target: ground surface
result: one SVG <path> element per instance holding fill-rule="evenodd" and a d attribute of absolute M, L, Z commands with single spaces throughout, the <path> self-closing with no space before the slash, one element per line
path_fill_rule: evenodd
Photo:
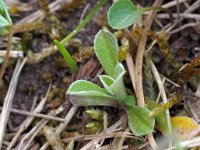
<path fill-rule="evenodd" d="M 19 79 L 13 101 L 12 108 L 19 110 L 31 111 L 33 105 L 37 106 L 45 96 L 50 85 L 51 88 L 47 97 L 47 101 L 44 107 L 41 111 L 42 114 L 48 114 L 51 110 L 56 110 L 59 106 L 63 105 L 64 109 L 57 117 L 64 118 L 72 106 L 66 95 L 66 90 L 72 81 L 79 79 L 85 79 L 100 84 L 97 76 L 102 73 L 102 69 L 92 50 L 94 35 L 104 26 L 114 32 L 107 24 L 105 15 L 107 10 L 111 3 L 111 0 L 85 27 L 82 31 L 75 36 L 67 47 L 71 53 L 78 62 L 79 68 L 78 72 L 72 74 L 59 52 L 55 52 L 42 60 L 38 62 L 27 62 L 20 73 Z M 184 17 L 180 23 L 181 18 L 175 17 L 173 21 L 179 21 L 174 29 L 169 32 L 169 37 L 168 44 L 174 58 L 171 60 L 170 56 L 162 54 L 157 45 L 153 48 L 153 60 L 159 72 L 165 77 L 178 84 L 179 78 L 178 70 L 185 64 L 192 61 L 200 52 L 200 27 L 198 23 L 200 20 L 200 7 L 194 9 L 192 4 L 199 1 L 189 0 L 183 3 L 175 4 L 179 1 L 164 1 L 161 5 L 172 2 L 176 3 L 169 8 L 173 13 L 177 13 L 177 7 L 181 14 L 190 8 L 195 10 L 190 12 L 190 17 Z M 60 9 L 41 20 L 46 26 L 32 31 L 27 31 L 14 34 L 13 50 L 24 50 L 25 56 L 32 57 L 34 53 L 40 53 L 45 48 L 53 47 L 52 39 L 55 38 L 60 40 L 68 34 L 79 24 L 82 15 L 84 16 L 96 5 L 97 1 L 90 0 L 82 1 L 76 3 Z M 171 115 L 174 116 L 178 114 L 189 115 L 198 122 L 200 114 L 198 104 L 199 88 L 199 79 L 197 75 L 182 85 L 182 92 L 187 101 L 183 100 L 170 109 Z M 79 149 L 88 143 L 80 139 L 89 138 L 90 141 L 96 137 L 84 137 L 77 138 L 78 135 L 83 135 L 90 134 L 97 131 L 91 131 L 84 126 L 93 120 L 85 114 L 85 110 L 92 109 L 89 107 L 81 107 L 73 116 L 70 123 L 61 134 L 61 139 L 65 139 L 71 137 L 75 139 L 75 149 Z M 11 12 L 11 16 L 15 24 L 25 17 L 36 11 L 40 8 L 37 1 L 16 1 L 17 5 L 12 1 L 8 0 L 7 3 Z M 23 122 L 28 116 L 17 113 L 11 113 L 9 119 L 2 149 L 6 149 Z M 119 109 L 111 107 L 92 107 L 95 109 L 99 109 L 107 113 L 109 127 L 121 118 L 123 118 L 120 132 L 127 130 L 125 112 Z M 11 58 L 9 62 L 0 87 L 0 96 L 1 104 L 3 107 L 3 99 L 6 94 L 8 88 L 15 68 L 16 59 Z M 157 32 L 165 29 L 170 22 L 166 14 L 160 12 L 157 16 L 152 26 L 151 31 Z M 145 137 L 137 141 L 135 137 L 125 140 L 124 144 L 126 149 L 136 148 L 140 147 L 146 149 L 146 138 Z M 47 140 L 41 130 L 33 140 L 30 146 L 33 149 L 39 149 Z M 13 147 L 18 147 L 23 136 L 28 134 L 41 119 L 38 116 L 20 135 Z M 156 98 L 159 92 L 158 87 L 154 79 L 144 76 L 144 91 L 148 96 L 148 81 L 151 80 Z M 173 96 L 176 90 L 176 84 L 166 81 L 165 87 L 168 98 Z M 103 145 L 105 149 L 116 149 L 109 143 L 116 144 L 118 139 L 111 135 L 110 139 L 105 140 Z M 129 93 L 133 93 L 130 77 L 128 71 L 125 77 L 126 88 Z M 60 122 L 54 120 L 48 123 L 48 127 L 58 127 Z M 152 1 L 139 1 L 136 3 L 146 6 L 152 6 Z M 0 42 L 1 42 L 0 49 L 6 49 L 6 39 L 1 37 Z M 98 130 L 102 130 L 102 123 L 97 122 L 97 126 Z M 66 143 L 74 140 L 68 140 L 60 142 L 58 139 L 58 145 L 62 143 Z M 190 23 L 196 24 L 190 27 L 182 28 Z M 147 49 L 152 40 L 150 38 L 147 42 Z M 154 135 L 159 138 L 160 134 L 158 130 Z M 144 24 L 144 20 L 141 18 L 141 24 Z M 194 111 L 188 114 L 188 109 Z M 147 65 L 147 70 L 143 70 L 145 75 L 148 69 Z M 136 39 L 136 45 L 140 44 Z M 176 68 L 176 62 L 180 66 Z M 27 141 L 23 142 L 26 146 Z M 55 1 L 49 1 L 50 4 Z M 90 51 L 85 54 L 84 51 Z M 133 29 L 129 28 L 130 32 Z M 56 35 L 51 35 L 56 32 Z M 124 60 L 124 65 L 127 67 Z"/>

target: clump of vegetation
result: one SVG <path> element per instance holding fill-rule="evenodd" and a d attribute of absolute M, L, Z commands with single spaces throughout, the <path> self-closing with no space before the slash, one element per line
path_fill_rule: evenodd
<path fill-rule="evenodd" d="M 123 80 L 123 77 L 126 72 L 122 64 L 118 62 L 118 47 L 117 40 L 113 34 L 107 31 L 101 30 L 96 36 L 94 42 L 94 48 L 95 52 L 103 67 L 107 75 L 100 75 L 99 77 L 102 84 L 104 88 L 102 88 L 90 82 L 83 80 L 78 80 L 71 84 L 67 91 L 70 96 L 75 96 L 76 97 L 71 99 L 72 104 L 80 106 L 105 105 L 103 106 L 117 106 L 123 108 L 127 113 L 129 121 L 129 125 L 131 129 L 134 134 L 139 136 L 148 134 L 154 130 L 154 125 L 155 121 L 154 118 L 149 115 L 150 110 L 145 107 L 141 107 L 136 105 L 134 96 L 127 95 Z"/>
<path fill-rule="evenodd" d="M 143 27 L 133 27 L 132 33 L 130 32 L 128 27 L 139 21 L 144 12 L 152 10 L 159 10 L 166 11 L 170 16 L 172 18 L 171 12 L 166 9 L 159 7 L 138 7 L 130 0 L 115 0 L 107 13 L 107 20 L 112 29 L 117 30 L 116 34 L 120 33 L 120 37 L 116 38 L 116 36 L 105 28 L 97 33 L 94 40 L 94 51 L 106 74 L 99 75 L 100 85 L 95 84 L 86 80 L 77 80 L 72 83 L 67 78 L 65 86 L 71 84 L 65 93 L 69 95 L 69 99 L 74 106 L 110 106 L 122 109 L 126 112 L 129 127 L 134 135 L 139 136 L 148 135 L 148 138 L 151 137 L 151 133 L 157 129 L 166 137 L 173 139 L 168 141 L 170 146 L 176 149 L 176 145 L 185 147 L 184 143 L 179 145 L 178 140 L 182 141 L 199 134 L 191 132 L 198 130 L 198 125 L 194 120 L 189 117 L 182 117 L 178 116 L 172 117 L 166 111 L 182 100 L 185 96 L 182 91 L 184 89 L 181 86 L 190 81 L 191 78 L 200 74 L 200 54 L 189 63 L 184 66 L 178 73 L 181 63 L 177 63 L 171 50 L 170 45 L 168 42 L 169 37 L 165 31 L 157 32 L 144 30 Z M 150 44 L 149 49 L 143 54 L 142 52 L 141 58 L 145 57 L 144 67 L 142 61 L 138 66 L 143 67 L 145 84 L 147 84 L 145 96 L 141 99 L 146 101 L 142 105 L 139 101 L 129 89 L 124 79 L 126 72 L 122 62 L 130 55 L 131 44 L 136 46 L 132 49 L 137 49 L 138 42 L 142 39 L 143 33 L 147 33 L 153 42 Z M 177 81 L 179 85 L 175 87 L 173 93 L 168 92 L 165 96 L 165 98 L 168 93 L 172 98 L 163 103 L 159 103 L 159 96 L 155 102 L 157 90 L 154 86 L 154 81 L 153 74 L 156 79 L 153 69 L 152 48 L 156 43 L 159 50 L 165 56 L 166 62 L 172 66 L 173 70 L 178 77 Z M 21 24 L 22 25 L 12 25 L 12 21 L 5 5 L 3 1 L 0 1 L 0 36 L 8 35 L 8 42 L 7 53 L 3 59 L 0 59 L 0 63 L 6 63 L 1 66 L 0 75 L 2 77 L 9 57 L 9 53 L 12 42 L 12 34 L 46 28 L 43 21 L 34 22 Z M 65 46 L 68 44 L 69 40 L 77 34 L 107 2 L 107 0 L 100 0 L 99 2 L 73 31 L 60 41 L 54 39 L 54 43 L 63 56 L 72 74 L 78 71 L 78 64 L 73 58 Z M 102 111 L 92 109 L 84 112 L 91 118 L 85 122 L 89 122 L 86 126 L 86 130 L 85 134 L 95 134 L 96 137 L 100 132 L 106 130 L 108 123 L 108 119 Z M 54 119 L 65 122 L 61 124 L 62 128 L 59 132 L 50 124 L 43 128 L 43 133 L 46 137 L 47 145 L 51 145 L 53 149 L 64 149 L 65 146 L 62 137 L 61 132 L 68 123 L 66 120 L 54 117 Z M 44 16 L 49 17 L 51 12 L 48 6 L 48 0 L 40 0 L 40 5 L 44 12 Z M 70 149 L 74 149 L 74 141 L 73 137 L 69 144 Z M 83 3 L 83 1 L 74 1 L 73 5 L 80 5 L 76 3 Z M 161 95 L 163 94 L 159 83 L 157 82 Z M 92 54 L 93 47 L 87 51 Z M 129 56 L 134 58 L 137 52 L 135 51 L 133 56 Z M 136 96 L 139 92 L 134 88 Z M 152 143 L 153 139 L 150 143 L 153 148 Z M 132 87 L 135 88 L 134 82 Z M 143 80 L 139 83 L 143 84 Z M 53 39 L 60 37 L 56 36 Z M 128 69 L 131 69 L 129 67 L 127 62 Z M 52 48 L 57 51 L 55 47 Z M 56 108 L 60 103 L 55 106 Z M 64 93 L 66 89 L 62 91 Z M 142 77 L 142 72 L 140 74 Z"/>

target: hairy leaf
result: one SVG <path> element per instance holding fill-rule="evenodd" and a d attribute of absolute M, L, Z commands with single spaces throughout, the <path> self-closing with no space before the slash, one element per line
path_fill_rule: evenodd
<path fill-rule="evenodd" d="M 111 89 L 114 91 L 115 95 L 116 95 L 121 99 L 123 100 L 127 95 L 126 92 L 123 80 L 123 77 L 126 71 L 125 70 L 122 64 L 120 63 L 119 62 L 115 68 L 114 72 L 114 76 L 115 82 L 111 85 Z"/>
<path fill-rule="evenodd" d="M 72 104 L 78 106 L 105 106 L 120 107 L 120 108 L 124 105 L 115 99 L 116 98 L 102 96 L 98 96 L 86 95 L 88 96 L 82 95 L 78 95 L 79 94 L 75 95 L 70 95 L 69 99 Z"/>
<path fill-rule="evenodd" d="M 70 86 L 67 91 L 67 94 L 73 95 L 77 95 L 92 96 L 101 96 L 110 97 L 105 89 L 102 88 L 88 81 L 83 80 L 80 80 L 73 82 Z"/>
<path fill-rule="evenodd" d="M 131 96 L 126 96 L 126 97 L 123 101 L 123 103 L 127 104 L 125 105 L 131 106 L 135 105 L 136 101 L 136 100 L 135 96 L 133 96 L 129 95 Z"/>
<path fill-rule="evenodd" d="M 108 21 L 108 22 L 112 28 L 116 29 L 120 29 L 125 28 L 133 24 L 138 21 L 138 20 L 143 12 L 143 8 L 138 8 L 133 4 L 131 0 L 119 0 L 115 2 L 114 2 L 110 8 L 107 15 Z"/>
<path fill-rule="evenodd" d="M 111 33 L 107 31 L 102 30 L 101 29 L 95 37 L 94 44 L 94 48 L 95 52 L 103 67 L 105 71 L 109 76 L 114 77 L 114 71 L 116 64 L 117 66 L 118 60 L 117 56 L 118 54 L 118 46 L 116 37 Z"/>
<path fill-rule="evenodd" d="M 140 136 L 145 135 L 153 131 L 154 129 L 155 120 L 154 118 L 149 116 L 150 111 L 145 107 L 142 107 L 134 105 L 135 106 L 129 107 L 127 108 L 128 120 L 129 125 L 132 131 L 135 135 Z"/>
<path fill-rule="evenodd" d="M 102 82 L 103 85 L 106 90 L 109 94 L 114 95 L 114 93 L 112 89 L 110 87 L 115 81 L 112 77 L 105 75 L 100 75 L 99 77 L 101 82 Z"/>
<path fill-rule="evenodd" d="M 0 15 L 6 19 L 11 25 L 12 23 L 12 21 L 10 17 L 9 13 L 5 4 L 3 0 L 0 0 Z"/>

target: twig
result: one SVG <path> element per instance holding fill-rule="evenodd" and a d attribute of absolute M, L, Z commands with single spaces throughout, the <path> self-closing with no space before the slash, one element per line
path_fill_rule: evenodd
<path fill-rule="evenodd" d="M 200 97 L 200 85 L 199 83 L 197 90 L 195 94 L 195 96 Z"/>
<path fill-rule="evenodd" d="M 26 118 L 21 125 L 20 129 L 19 129 L 11 141 L 7 149 L 8 150 L 10 150 L 14 145 L 23 131 L 27 129 L 28 127 L 32 122 L 34 118 L 35 117 L 30 117 Z M 51 83 L 50 85 L 46 94 L 46 95 L 40 102 L 33 112 L 33 113 L 37 113 L 43 110 L 45 104 L 47 99 L 47 97 L 51 88 Z"/>
<path fill-rule="evenodd" d="M 195 19 L 200 20 L 200 15 L 198 14 L 191 14 L 187 13 L 189 14 L 181 13 L 179 14 L 181 18 L 186 19 Z M 165 13 L 164 13 L 157 15 L 157 18 L 162 19 L 168 19 L 169 17 L 169 15 Z M 178 14 L 176 13 L 171 14 L 173 15 L 173 18 L 178 18 Z"/>
<path fill-rule="evenodd" d="M 198 116 L 197 112 L 194 110 L 192 105 L 189 99 L 188 101 L 187 98 L 184 103 L 184 107 L 186 111 L 189 115 L 190 116 L 198 123 L 199 123 L 200 119 Z"/>
<path fill-rule="evenodd" d="M 0 69 L 0 79 L 3 77 L 5 70 L 6 67 L 9 59 L 10 50 L 12 45 L 13 29 L 12 25 L 9 29 L 8 38 L 8 44 L 6 50 L 5 57 L 4 55 L 3 63 Z M 1 149 L 1 145 L 0 147 Z"/>
<path fill-rule="evenodd" d="M 164 103 L 167 103 L 167 98 L 166 94 L 162 81 L 158 72 L 155 66 L 151 60 L 151 68 L 154 76 L 158 85 L 160 93 Z M 168 109 L 166 110 L 167 124 L 169 132 L 169 136 L 172 136 L 172 130 L 170 118 L 170 114 Z M 173 139 L 169 140 L 169 147 L 173 146 L 172 145 L 172 140 Z"/>
<path fill-rule="evenodd" d="M 121 150 L 123 146 L 123 144 L 125 140 L 127 137 L 124 135 L 120 136 L 122 137 L 114 138 L 114 139 L 112 143 L 112 147 L 113 146 L 117 147 L 118 150 Z M 130 130 L 130 128 L 128 128 L 124 131 L 127 132 L 131 131 Z"/>
<path fill-rule="evenodd" d="M 171 1 L 167 3 L 162 5 L 163 8 L 169 8 L 177 5 L 177 0 L 173 0 L 175 1 Z M 179 0 L 179 2 L 178 0 L 179 4 L 185 2 L 189 0 Z"/>
<path fill-rule="evenodd" d="M 137 102 L 139 106 L 144 106 L 145 104 L 144 99 L 143 88 L 142 73 L 143 59 L 145 48 L 145 47 L 147 40 L 147 35 L 148 37 L 147 31 L 149 31 L 153 22 L 153 18 L 155 17 L 156 12 L 154 11 L 152 11 L 148 16 L 146 20 L 147 20 L 145 24 L 145 29 L 142 34 L 141 40 L 139 46 L 137 50 L 136 61 L 135 66 L 136 64 L 135 78 L 136 84 L 136 92 Z M 152 133 L 150 134 L 148 134 L 148 139 L 153 149 L 157 149 L 157 145 L 154 139 Z M 153 7 L 160 6 L 162 2 L 162 0 L 156 0 L 153 5 Z"/>
<path fill-rule="evenodd" d="M 183 13 L 184 15 L 187 14 L 191 13 L 192 12 L 198 8 L 199 8 L 200 4 L 200 0 L 195 1 L 192 5 L 189 5 L 191 6 L 187 8 Z M 175 27 L 178 22 L 178 21 L 175 21 L 174 25 L 172 25 L 173 27 L 171 29 Z M 170 24 L 167 24 L 165 27 L 165 28 L 169 27 Z M 179 21 L 182 21 L 183 19 L 182 17 Z"/>
<path fill-rule="evenodd" d="M 22 63 L 21 60 L 18 60 L 18 61 L 13 74 L 9 87 L 7 94 L 5 98 L 5 99 L 2 112 L 1 111 L 0 127 L 0 150 L 2 145 L 2 144 L 5 131 L 9 116 L 11 107 L 12 107 L 12 104 L 16 89 L 18 81 L 19 76 L 22 69 L 26 61 L 26 57 L 23 61 Z"/>
<path fill-rule="evenodd" d="M 42 118 L 42 119 L 46 119 L 55 121 L 64 122 L 64 119 L 58 117 L 54 117 L 43 114 L 28 112 L 23 110 L 19 110 L 12 108 L 11 109 L 11 113 L 15 113 L 19 114 L 24 115 L 35 117 Z M 2 110 L 1 106 L 0 109 L 1 110 Z"/>
<path fill-rule="evenodd" d="M 86 13 L 90 6 L 90 4 L 87 4 L 83 10 L 81 14 L 80 21 L 79 19 L 79 24 L 80 24 L 84 17 Z"/>
<path fill-rule="evenodd" d="M 23 150 L 27 150 L 29 147 L 31 143 L 36 136 L 48 122 L 50 120 L 43 119 L 38 123 L 37 124 L 33 129 L 32 127 L 31 131 L 28 132 L 22 139 L 19 145 L 19 149 L 18 147 L 19 150 L 23 148 Z M 58 114 L 64 110 L 63 106 L 60 106 L 60 107 L 55 110 L 54 110 L 47 114 L 50 115 L 54 116 Z M 25 141 L 27 141 L 26 145 L 25 142 Z"/>
<path fill-rule="evenodd" d="M 26 23 L 24 22 L 28 23 L 29 21 L 29 23 L 39 19 L 43 19 L 45 15 L 44 15 L 42 10 L 40 9 L 36 11 L 26 17 L 25 17 L 16 23 L 17 25 L 19 24 Z M 50 4 L 49 5 L 50 13 L 52 13 L 60 9 L 60 7 L 61 9 L 64 3 L 64 5 L 69 4 L 71 4 L 73 0 L 57 0 L 55 1 Z"/>
<path fill-rule="evenodd" d="M 129 74 L 131 78 L 132 86 L 133 84 L 133 88 L 135 91 L 135 66 L 132 58 L 129 52 L 128 51 L 126 59 L 126 63 L 128 68 Z"/>
<path fill-rule="evenodd" d="M 159 93 L 157 97 L 156 102 L 157 104 L 159 102 L 161 94 L 161 91 L 159 89 Z M 162 83 L 164 85 L 166 78 L 163 78 Z"/>
<path fill-rule="evenodd" d="M 91 140 L 95 138 L 103 138 L 101 139 L 106 138 L 110 138 L 115 137 L 119 138 L 119 137 L 134 138 L 138 138 L 136 137 L 131 133 L 126 131 L 125 132 L 121 132 L 111 133 L 113 132 L 109 133 L 103 133 L 91 135 L 77 135 L 73 137 L 62 139 L 63 142 L 66 143 L 70 142 L 72 140 L 78 141 Z M 140 137 L 139 139 L 141 140 Z"/>
<path fill-rule="evenodd" d="M 102 146 L 100 150 L 110 150 L 108 149 L 115 150 L 119 148 L 119 147 L 111 145 L 104 145 L 103 148 Z M 129 149 L 129 146 L 127 145 L 125 145 L 121 147 L 120 150 L 125 150 Z"/>
<path fill-rule="evenodd" d="M 124 116 L 120 118 L 117 122 L 107 129 L 107 133 L 111 133 L 115 131 L 117 127 L 121 126 L 120 125 L 123 121 L 125 117 Z M 90 150 L 91 148 L 92 146 L 93 148 L 94 143 L 98 143 L 101 139 L 102 138 L 95 138 L 95 139 L 86 144 L 85 146 L 80 149 L 81 150 Z"/>
<path fill-rule="evenodd" d="M 103 125 L 104 129 L 103 129 L 102 133 L 106 133 L 105 134 L 107 133 L 108 121 L 107 113 L 105 112 L 103 112 Z M 101 143 L 100 144 L 96 144 L 95 149 L 100 149 L 100 148 L 104 142 L 105 140 L 104 136 L 101 140 Z"/>
<path fill-rule="evenodd" d="M 188 137 L 187 138 L 188 140 L 196 136 L 200 133 L 200 126 L 198 124 L 198 127 L 190 133 Z"/>
<path fill-rule="evenodd" d="M 200 25 L 200 23 L 198 22 L 196 23 L 189 23 L 185 24 L 177 29 L 175 29 L 169 32 L 169 34 L 173 34 L 181 31 L 187 28 L 191 27 L 195 27 Z"/>
<path fill-rule="evenodd" d="M 136 80 L 135 78 L 136 84 L 136 93 L 137 101 L 138 105 L 143 106 L 145 105 L 144 98 L 142 80 L 142 73 L 143 59 L 145 48 L 146 43 L 148 34 L 147 33 L 148 29 L 149 31 L 153 22 L 153 18 L 155 17 L 156 12 L 154 11 L 152 11 L 148 16 L 146 20 L 147 20 L 145 28 L 144 32 L 143 30 L 141 41 L 138 48 L 136 58 L 136 69 L 135 76 Z M 161 3 L 161 1 L 157 0 L 156 1 L 154 4 L 154 6 L 159 6 Z"/>
<path fill-rule="evenodd" d="M 17 51 L 11 50 L 10 53 L 9 57 L 16 58 L 23 58 L 24 57 L 24 53 L 21 51 Z M 0 56 L 3 57 L 6 55 L 6 50 L 0 50 Z"/>
<path fill-rule="evenodd" d="M 190 140 L 187 140 L 180 143 L 179 142 L 179 146 L 184 147 L 190 148 L 200 146 L 200 137 L 196 137 Z"/>
<path fill-rule="evenodd" d="M 62 132 L 64 128 L 68 125 L 70 121 L 76 112 L 78 108 L 77 106 L 72 106 L 72 107 L 67 114 L 65 118 L 65 120 L 63 124 L 62 122 L 56 130 L 55 134 L 58 135 Z M 40 150 L 44 150 L 48 148 L 49 144 L 47 141 L 40 149 Z"/>

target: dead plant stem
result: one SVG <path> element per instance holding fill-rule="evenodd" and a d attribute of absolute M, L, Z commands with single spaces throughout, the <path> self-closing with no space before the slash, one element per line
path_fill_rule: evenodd
<path fill-rule="evenodd" d="M 136 88 L 136 92 L 137 102 L 139 106 L 144 106 L 145 104 L 144 99 L 143 88 L 142 73 L 143 59 L 145 50 L 145 46 L 147 41 L 147 35 L 148 37 L 147 31 L 149 31 L 153 22 L 153 18 L 155 17 L 156 12 L 154 11 L 152 11 L 148 16 L 145 23 L 145 28 L 142 34 L 141 40 L 137 51 L 136 58 L 136 67 L 135 78 L 136 84 L 135 82 Z M 153 137 L 152 133 L 150 134 L 148 134 L 148 139 L 152 148 L 155 149 L 157 149 L 156 143 Z M 161 5 L 162 1 L 163 0 L 156 0 L 153 5 L 153 7 L 156 7 Z"/>
<path fill-rule="evenodd" d="M 151 60 L 151 67 L 154 77 L 155 78 L 158 85 L 159 90 L 164 103 L 167 103 L 167 98 L 165 90 L 161 79 L 156 67 L 155 66 Z M 166 110 L 167 124 L 168 128 L 169 136 L 172 136 L 172 130 L 169 111 L 168 109 Z M 172 145 L 172 139 L 170 140 L 169 138 L 169 147 L 173 146 Z"/>
<path fill-rule="evenodd" d="M 8 44 L 6 50 L 5 57 L 4 55 L 3 63 L 0 69 L 0 78 L 1 80 L 4 74 L 5 70 L 5 69 L 7 65 L 10 53 L 10 51 L 12 44 L 13 31 L 13 27 L 11 26 L 10 25 L 8 36 Z"/>

